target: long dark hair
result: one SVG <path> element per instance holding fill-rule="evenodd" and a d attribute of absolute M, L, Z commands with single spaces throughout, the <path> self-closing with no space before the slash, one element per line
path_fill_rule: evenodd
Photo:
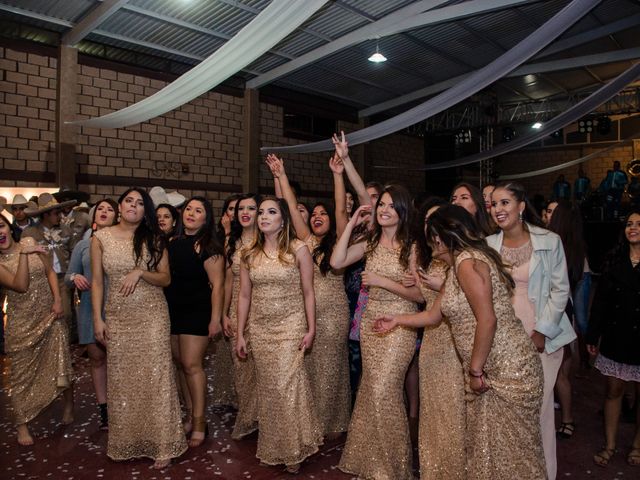
<path fill-rule="evenodd" d="M 460 182 L 452 188 L 452 195 L 459 188 L 464 188 L 468 190 L 476 208 L 476 213 L 472 216 L 478 225 L 479 230 L 483 233 L 484 236 L 488 236 L 494 233 L 494 229 L 491 225 L 490 217 L 487 213 L 482 193 L 477 187 L 467 182 Z"/>
<path fill-rule="evenodd" d="M 525 202 L 525 208 L 523 212 L 523 221 L 530 224 L 543 228 L 547 228 L 546 227 L 527 196 L 526 190 L 523 185 L 517 182 L 501 182 L 496 185 L 494 190 L 501 189 L 506 189 L 514 197 L 517 202 Z"/>
<path fill-rule="evenodd" d="M 274 196 L 264 196 L 258 206 L 258 211 L 263 204 L 267 201 L 271 201 L 275 202 L 280 210 L 283 224 L 283 228 L 278 235 L 277 241 L 278 247 L 278 260 L 283 263 L 290 265 L 291 261 L 286 255 L 295 255 L 292 245 L 296 238 L 296 234 L 291 221 L 291 215 L 287 203 L 284 199 L 278 198 Z M 253 244 L 242 254 L 242 260 L 245 265 L 251 265 L 254 259 L 259 255 L 264 253 L 264 233 L 258 229 Z"/>
<path fill-rule="evenodd" d="M 181 216 L 178 211 L 175 207 L 169 204 L 165 203 L 161 203 L 155 208 L 156 214 L 160 208 L 167 209 L 170 213 L 172 218 L 175 223 L 172 229 L 169 233 L 163 233 L 167 239 L 172 238 L 180 228 Z"/>
<path fill-rule="evenodd" d="M 411 197 L 407 189 L 403 186 L 396 184 L 386 185 L 376 203 L 376 209 L 372 214 L 373 226 L 369 235 L 367 249 L 367 254 L 370 254 L 378 246 L 382 233 L 382 229 L 377 220 L 377 210 L 382 197 L 386 192 L 391 196 L 395 210 L 399 218 L 399 221 L 395 235 L 395 238 L 401 246 L 400 256 L 399 257 L 400 263 L 404 268 L 408 268 L 411 251 L 412 239 L 411 231 L 414 215 Z"/>
<path fill-rule="evenodd" d="M 142 220 L 135 230 L 133 240 L 133 247 L 135 262 L 137 266 L 141 260 L 143 253 L 143 246 L 146 247 L 149 257 L 146 264 L 148 270 L 155 270 L 159 263 L 166 245 L 163 233 L 160 229 L 158 223 L 153 202 L 148 193 L 143 189 L 139 187 L 132 187 L 125 191 L 118 199 L 119 206 L 131 192 L 137 192 L 142 197 L 144 208 L 144 215 Z"/>
<path fill-rule="evenodd" d="M 330 224 L 327 232 L 320 240 L 318 244 L 314 249 L 312 253 L 313 260 L 318 266 L 321 273 L 324 277 L 331 269 L 330 260 L 337 238 L 335 228 L 335 221 L 332 211 L 326 203 L 318 202 L 312 207 L 311 214 L 318 207 L 324 208 L 328 215 Z"/>
<path fill-rule="evenodd" d="M 633 214 L 640 215 L 640 207 L 636 206 L 633 206 L 625 217 L 622 226 L 616 246 L 607 254 L 603 266 L 603 273 L 609 272 L 614 266 L 623 262 L 629 262 L 630 245 L 625 233 L 626 225 Z"/>
<path fill-rule="evenodd" d="M 195 246 L 201 259 L 205 259 L 223 254 L 223 248 L 217 235 L 212 206 L 208 200 L 201 196 L 193 196 L 183 204 L 182 215 L 184 215 L 187 208 L 192 201 L 196 201 L 202 204 L 205 211 L 205 222 L 195 235 Z M 184 230 L 184 222 L 181 221 L 176 232 L 175 239 L 186 237 Z"/>
<path fill-rule="evenodd" d="M 220 241 L 223 245 L 226 237 L 224 227 L 222 224 L 222 219 L 226 213 L 227 208 L 231 202 L 236 201 L 243 195 L 241 194 L 232 194 L 225 198 L 222 209 L 221 213 L 220 218 L 217 225 L 217 233 Z"/>
<path fill-rule="evenodd" d="M 240 195 L 237 201 L 233 220 L 232 221 L 230 234 L 226 246 L 226 260 L 228 265 L 233 264 L 233 257 L 237 248 L 237 242 L 242 238 L 243 228 L 239 220 L 239 212 L 238 208 L 241 201 L 248 199 L 253 199 L 256 204 L 256 210 L 261 201 L 261 196 L 258 194 L 249 193 Z M 257 231 L 257 213 L 256 216 L 256 222 L 254 227 Z"/>
<path fill-rule="evenodd" d="M 91 231 L 92 229 L 91 235 L 93 235 L 97 229 L 96 223 L 95 219 L 97 214 L 97 210 L 101 203 L 106 203 L 112 207 L 115 213 L 114 221 L 112 225 L 114 225 L 118 222 L 119 210 L 119 204 L 114 200 L 110 198 L 104 198 L 95 203 L 93 209 L 93 213 L 91 219 Z"/>
<path fill-rule="evenodd" d="M 477 250 L 490 259 L 497 269 L 501 280 L 511 292 L 515 285 L 507 268 L 498 252 L 488 246 L 472 215 L 465 208 L 452 204 L 448 204 L 437 209 L 429 218 L 426 234 L 429 244 L 434 244 L 436 235 L 452 255 L 455 251 L 472 250 Z"/>
<path fill-rule="evenodd" d="M 582 277 L 584 269 L 584 261 L 586 257 L 586 244 L 584 239 L 582 218 L 579 208 L 572 207 L 571 203 L 566 200 L 560 199 L 557 206 L 554 211 L 547 228 L 559 235 L 562 241 L 566 257 L 569 278 L 571 289 L 573 290 Z"/>
<path fill-rule="evenodd" d="M 426 216 L 428 211 L 434 207 L 441 207 L 448 204 L 448 202 L 440 197 L 430 196 L 422 202 L 418 210 L 414 224 L 414 235 L 416 246 L 416 264 L 426 270 L 431 261 L 432 257 L 432 250 L 427 241 L 427 238 L 425 234 L 426 228 Z"/>

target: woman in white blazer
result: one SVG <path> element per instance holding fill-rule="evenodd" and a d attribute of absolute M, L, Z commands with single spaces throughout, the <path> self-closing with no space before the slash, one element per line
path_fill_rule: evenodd
<path fill-rule="evenodd" d="M 557 472 L 553 390 L 562 361 L 563 347 L 575 339 L 576 335 L 565 312 L 570 290 L 566 260 L 560 236 L 541 227 L 541 221 L 528 201 L 523 186 L 514 182 L 499 184 L 493 192 L 491 214 L 501 232 L 487 237 L 487 243 L 501 254 L 505 262 L 511 265 L 511 273 L 516 283 L 513 299 L 515 312 L 540 353 L 545 378 L 543 400 L 541 408 L 541 429 L 548 479 L 555 480 Z"/>

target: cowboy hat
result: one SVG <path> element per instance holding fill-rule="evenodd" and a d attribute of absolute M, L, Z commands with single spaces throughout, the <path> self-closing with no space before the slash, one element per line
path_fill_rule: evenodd
<path fill-rule="evenodd" d="M 177 192 L 173 192 L 167 193 L 162 186 L 155 186 L 148 192 L 153 202 L 155 209 L 161 204 L 168 204 L 174 207 L 179 207 L 186 201 L 186 197 Z"/>
<path fill-rule="evenodd" d="M 75 209 L 73 210 L 78 211 L 89 212 L 90 207 L 89 206 L 87 203 L 88 202 L 83 202 L 73 208 Z"/>
<path fill-rule="evenodd" d="M 52 194 L 48 193 L 43 193 L 38 196 L 37 204 L 30 205 L 25 209 L 25 213 L 29 216 L 36 216 L 49 211 L 53 210 L 57 208 L 62 208 L 76 204 L 76 200 L 71 200 L 59 203 Z"/>
<path fill-rule="evenodd" d="M 11 208 L 15 206 L 27 206 L 28 201 L 22 194 L 18 194 L 13 197 L 13 201 L 9 204 L 7 202 L 6 207 L 10 209 Z"/>
<path fill-rule="evenodd" d="M 88 193 L 80 191 L 73 190 L 66 188 L 62 188 L 57 192 L 53 193 L 54 198 L 59 202 L 62 202 L 70 200 L 74 200 L 78 203 L 83 202 L 88 202 L 90 197 Z"/>

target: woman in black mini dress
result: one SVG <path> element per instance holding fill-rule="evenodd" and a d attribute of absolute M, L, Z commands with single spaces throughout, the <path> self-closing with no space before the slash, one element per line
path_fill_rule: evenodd
<path fill-rule="evenodd" d="M 211 204 L 204 197 L 193 197 L 186 204 L 182 213 L 182 221 L 178 231 L 168 246 L 171 277 L 171 285 L 165 289 L 171 321 L 171 334 L 176 336 L 172 343 L 174 358 L 179 358 L 187 383 L 192 402 L 192 415 L 191 424 L 192 428 L 189 447 L 197 447 L 204 442 L 207 428 L 205 417 L 206 377 L 203 367 L 203 360 L 210 339 L 221 333 L 221 319 L 224 291 L 224 271 L 225 265 L 223 249 L 216 234 Z"/>

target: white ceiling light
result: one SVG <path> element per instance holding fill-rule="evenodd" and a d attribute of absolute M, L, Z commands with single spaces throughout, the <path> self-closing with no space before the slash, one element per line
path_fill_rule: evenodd
<path fill-rule="evenodd" d="M 379 48 L 377 43 L 376 48 L 376 52 L 369 57 L 368 61 L 375 63 L 379 63 L 387 61 L 387 59 L 384 55 L 379 52 Z"/>
<path fill-rule="evenodd" d="M 532 124 L 531 128 L 537 130 L 541 128 L 542 127 L 542 123 L 538 122 L 534 122 L 536 123 Z"/>

